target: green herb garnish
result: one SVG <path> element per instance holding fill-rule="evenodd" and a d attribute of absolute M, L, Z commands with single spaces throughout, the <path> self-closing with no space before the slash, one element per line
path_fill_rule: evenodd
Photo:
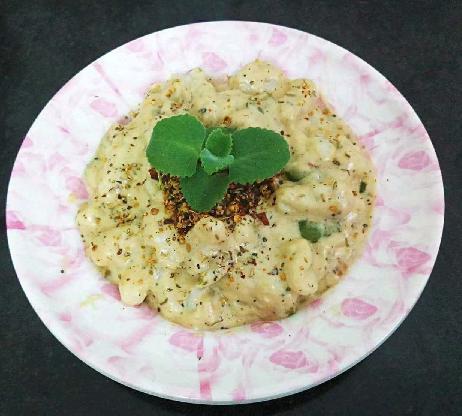
<path fill-rule="evenodd" d="M 360 184 L 359 189 L 359 193 L 363 193 L 365 192 L 367 187 L 367 183 L 363 181 L 361 181 Z"/>
<path fill-rule="evenodd" d="M 250 184 L 269 178 L 282 170 L 289 160 L 290 156 L 288 144 L 280 134 L 270 130 L 258 128 L 248 128 L 240 130 L 223 127 L 206 129 L 198 119 L 188 114 L 184 114 L 164 119 L 158 122 L 153 129 L 151 139 L 146 151 L 147 160 L 154 168 L 162 173 L 180 177 L 180 184 L 183 195 L 193 210 L 204 213 L 215 206 L 224 196 L 230 183 Z"/>
<path fill-rule="evenodd" d="M 234 156 L 230 154 L 232 147 L 232 140 L 231 135 L 220 129 L 214 129 L 209 135 L 206 141 L 205 148 L 201 150 L 200 156 L 201 162 L 204 169 L 208 175 L 212 175 L 214 173 L 224 169 L 232 164 L 234 160 Z"/>
<path fill-rule="evenodd" d="M 279 134 L 270 130 L 258 128 L 247 128 L 233 133 L 233 153 L 235 160 L 233 164 L 229 167 L 231 180 L 238 183 L 245 184 L 263 180 L 272 176 L 281 170 L 287 163 L 290 157 L 288 145 L 284 138 Z"/>
<path fill-rule="evenodd" d="M 224 197 L 229 184 L 228 174 L 220 173 L 212 175 L 208 175 L 200 165 L 195 174 L 191 177 L 185 177 L 180 179 L 181 190 L 186 200 L 193 209 L 200 212 L 205 212 L 211 209 L 219 201 Z"/>
<path fill-rule="evenodd" d="M 147 148 L 146 153 L 149 163 L 161 172 L 172 175 L 182 177 L 188 177 L 195 174 L 197 167 L 197 163 L 206 135 L 205 127 L 195 117 L 185 114 L 164 119 L 158 122 L 154 128 L 150 142 Z"/>

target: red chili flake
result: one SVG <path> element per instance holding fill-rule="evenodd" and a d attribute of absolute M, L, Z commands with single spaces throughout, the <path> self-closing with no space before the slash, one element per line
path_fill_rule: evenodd
<path fill-rule="evenodd" d="M 256 217 L 265 225 L 267 226 L 269 225 L 269 221 L 265 212 L 260 212 L 262 213 L 256 213 Z"/>

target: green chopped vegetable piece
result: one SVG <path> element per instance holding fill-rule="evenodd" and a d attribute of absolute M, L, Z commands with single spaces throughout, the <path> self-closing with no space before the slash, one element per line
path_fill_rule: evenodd
<path fill-rule="evenodd" d="M 367 183 L 363 181 L 361 181 L 360 184 L 359 189 L 359 193 L 363 193 L 365 192 L 367 187 Z"/>
<path fill-rule="evenodd" d="M 323 235 L 323 229 L 322 224 L 317 223 L 305 220 L 299 222 L 299 229 L 302 237 L 311 242 L 316 243 Z"/>
<path fill-rule="evenodd" d="M 328 237 L 333 234 L 340 231 L 340 224 L 336 222 L 329 221 L 325 223 L 318 223 L 306 220 L 299 222 L 299 229 L 302 237 L 314 243 L 316 243 L 320 238 L 324 237 Z"/>
<path fill-rule="evenodd" d="M 285 172 L 287 179 L 291 181 L 296 182 L 304 178 L 305 177 L 305 173 L 302 172 L 297 170 L 291 170 Z"/>

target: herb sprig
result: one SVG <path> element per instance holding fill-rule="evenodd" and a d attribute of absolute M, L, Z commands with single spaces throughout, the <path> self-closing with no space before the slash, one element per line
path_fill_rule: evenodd
<path fill-rule="evenodd" d="M 180 178 L 181 190 L 186 200 L 193 210 L 200 212 L 210 211 L 224 196 L 230 183 L 249 184 L 269 178 L 282 170 L 289 160 L 290 156 L 288 144 L 281 135 L 273 131 L 255 127 L 238 130 L 226 128 L 205 128 L 201 122 L 192 115 L 184 114 L 167 118 L 158 122 L 153 129 L 151 139 L 146 150 L 146 155 L 150 164 L 158 171 Z"/>

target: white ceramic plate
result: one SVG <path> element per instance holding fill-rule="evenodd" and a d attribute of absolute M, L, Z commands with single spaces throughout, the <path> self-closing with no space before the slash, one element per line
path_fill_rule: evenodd
<path fill-rule="evenodd" d="M 11 175 L 6 212 L 10 250 L 20 282 L 32 306 L 50 331 L 74 354 L 99 372 L 121 383 L 147 393 L 182 401 L 213 403 L 237 403 L 271 399 L 307 389 L 339 374 L 361 360 L 385 340 L 405 318 L 423 290 L 437 255 L 443 224 L 444 201 L 441 174 L 432 144 L 421 122 L 408 103 L 383 76 L 359 58 L 340 47 L 312 35 L 283 27 L 247 22 L 214 22 L 182 26 L 148 35 L 113 50 L 85 68 L 67 83 L 51 100 L 36 119 L 22 145 Z M 375 218 L 364 254 L 344 280 L 319 301 L 287 319 L 276 322 L 254 324 L 233 330 L 211 333 L 197 333 L 169 323 L 145 307 L 126 307 L 120 302 L 117 289 L 101 278 L 85 256 L 75 221 L 76 208 L 88 196 L 81 177 L 101 138 L 110 125 L 139 104 L 149 85 L 199 66 L 213 76 L 230 74 L 257 57 L 272 62 L 283 69 L 290 78 L 305 77 L 315 81 L 339 114 L 350 124 L 370 153 L 378 172 L 378 195 Z"/>

